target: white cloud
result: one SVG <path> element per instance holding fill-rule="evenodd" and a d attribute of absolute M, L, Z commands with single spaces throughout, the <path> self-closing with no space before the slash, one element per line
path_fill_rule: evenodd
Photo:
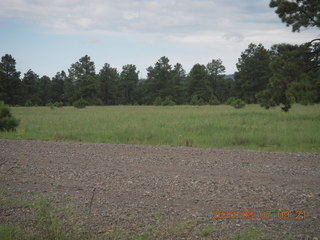
<path fill-rule="evenodd" d="M 268 6 L 269 0 L 250 0 L 242 1 L 220 0 L 213 1 L 209 0 L 128 0 L 116 1 L 108 0 L 2 0 L 0 3 L 0 17 L 18 17 L 30 20 L 37 24 L 41 24 L 46 27 L 48 31 L 59 33 L 91 33 L 95 32 L 131 34 L 148 34 L 150 38 L 155 34 L 157 39 L 160 35 L 169 40 L 178 41 L 186 43 L 200 43 L 211 41 L 220 41 L 223 39 L 229 41 L 243 41 L 247 35 L 252 39 L 252 33 L 265 27 L 276 26 L 271 22 L 278 18 Z M 282 25 L 278 24 L 277 26 L 283 29 Z"/>
<path fill-rule="evenodd" d="M 307 31 L 296 34 L 291 33 L 291 29 L 282 24 L 275 13 L 268 5 L 270 0 L 246 0 L 242 1 L 226 0 L 124 0 L 118 1 L 108 0 L 0 0 L 0 18 L 17 18 L 26 20 L 36 26 L 42 27 L 46 33 L 57 34 L 82 34 L 94 44 L 102 36 L 120 36 L 126 38 L 133 38 L 147 44 L 165 43 L 181 45 L 195 49 L 177 59 L 190 64 L 198 61 L 208 61 L 213 58 L 222 58 L 232 71 L 240 54 L 251 42 L 262 43 L 268 47 L 275 43 L 283 42 L 302 43 L 316 37 L 315 31 Z"/>

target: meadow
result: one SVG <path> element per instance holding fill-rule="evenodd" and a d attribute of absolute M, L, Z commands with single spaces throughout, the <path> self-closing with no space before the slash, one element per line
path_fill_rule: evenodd
<path fill-rule="evenodd" d="M 63 141 L 74 141 L 133 144 L 181 146 L 208 148 L 249 149 L 262 150 L 285 151 L 320 152 L 320 105 L 303 106 L 296 104 L 286 113 L 277 108 L 266 110 L 257 105 L 248 105 L 243 109 L 235 109 L 228 105 L 210 106 L 95 106 L 79 109 L 72 107 L 66 107 L 50 109 L 49 107 L 12 107 L 12 114 L 21 121 L 18 129 L 14 132 L 0 132 L 0 138 L 15 139 L 29 139 Z"/>

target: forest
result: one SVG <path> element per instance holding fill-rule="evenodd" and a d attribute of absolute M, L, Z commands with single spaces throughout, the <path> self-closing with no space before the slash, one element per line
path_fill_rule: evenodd
<path fill-rule="evenodd" d="M 232 76 L 225 77 L 225 67 L 220 59 L 214 59 L 206 65 L 195 64 L 188 74 L 180 63 L 172 65 L 167 57 L 163 56 L 152 66 L 147 68 L 147 79 L 139 79 L 139 72 L 134 64 L 123 65 L 121 72 L 106 62 L 101 70 L 96 74 L 95 62 L 91 60 L 90 56 L 86 55 L 70 66 L 67 73 L 63 71 L 58 72 L 51 79 L 47 76 L 40 76 L 30 69 L 22 77 L 20 72 L 16 70 L 16 61 L 9 53 L 1 58 L 0 69 L 0 99 L 9 105 L 32 106 L 43 106 L 53 103 L 58 103 L 62 105 L 71 105 L 80 99 L 89 105 L 175 105 L 190 104 L 194 105 L 227 103 L 231 99 L 238 98 L 249 104 L 258 103 L 267 108 L 274 106 L 281 105 L 283 110 L 287 111 L 292 103 L 311 104 L 320 102 L 319 49 L 320 45 L 316 41 L 300 45 L 278 44 L 267 49 L 261 44 L 256 45 L 252 43 L 242 52 L 237 64 L 237 72 Z"/>

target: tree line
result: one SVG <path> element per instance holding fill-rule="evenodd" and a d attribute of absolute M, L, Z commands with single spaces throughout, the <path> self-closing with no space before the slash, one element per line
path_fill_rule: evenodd
<path fill-rule="evenodd" d="M 172 65 L 167 57 L 161 57 L 154 65 L 147 68 L 147 79 L 139 79 L 139 72 L 134 64 L 123 65 L 121 72 L 106 63 L 97 74 L 94 63 L 87 54 L 71 65 L 66 74 L 63 70 L 50 79 L 47 75 L 41 77 L 31 70 L 27 71 L 21 79 L 21 73 L 16 70 L 16 60 L 8 53 L 1 58 L 0 69 L 0 99 L 8 104 L 28 106 L 35 105 L 43 106 L 53 102 L 61 102 L 65 105 L 71 105 L 79 99 L 83 99 L 91 105 L 132 105 L 136 104 L 143 105 L 161 104 L 163 102 L 174 104 L 214 104 L 225 103 L 231 98 L 238 98 L 248 103 L 259 103 L 266 107 L 282 104 L 288 109 L 291 103 L 296 102 L 305 104 L 316 103 L 320 101 L 320 75 L 314 59 L 311 55 L 315 48 L 305 44 L 301 45 L 279 44 L 267 49 L 261 44 L 256 45 L 251 43 L 246 50 L 242 52 L 237 64 L 238 71 L 234 74 L 234 79 L 224 77 L 225 67 L 220 59 L 213 60 L 206 65 L 195 64 L 187 75 L 180 62 Z"/>
<path fill-rule="evenodd" d="M 200 64 L 195 64 L 188 75 L 180 63 L 171 66 L 168 57 L 162 57 L 152 66 L 147 69 L 147 79 L 139 79 L 139 72 L 134 64 L 128 64 L 123 66 L 121 72 L 106 63 L 97 74 L 94 63 L 87 54 L 71 65 L 67 73 L 63 70 L 50 79 L 47 75 L 41 77 L 31 70 L 27 71 L 21 79 L 21 73 L 16 70 L 16 61 L 11 55 L 7 54 L 1 58 L 0 69 L 0 99 L 6 103 L 12 105 L 20 105 L 27 106 L 36 105 L 43 106 L 53 102 L 61 102 L 65 105 L 70 105 L 79 99 L 83 99 L 91 105 L 132 105 L 137 104 L 142 105 L 150 105 L 166 99 L 175 104 L 189 104 L 192 99 L 196 98 L 204 103 L 208 103 L 213 99 L 217 102 L 223 102 L 232 95 L 233 79 L 224 78 L 223 72 L 226 71 L 221 60 L 213 60 L 205 66 Z"/>
<path fill-rule="evenodd" d="M 7 104 L 29 106 L 36 105 L 43 106 L 55 102 L 60 102 L 64 105 L 72 105 L 76 100 L 83 99 L 91 105 L 120 105 L 199 104 L 214 104 L 225 103 L 231 98 L 238 98 L 248 103 L 259 103 L 263 106 L 268 107 L 282 104 L 285 111 L 289 109 L 291 103 L 298 102 L 304 104 L 316 103 L 320 101 L 320 77 L 317 64 L 318 59 L 311 54 L 318 45 L 304 44 L 300 45 L 278 44 L 267 49 L 261 44 L 256 45 L 251 43 L 246 50 L 242 52 L 237 64 L 237 71 L 232 79 L 224 76 L 225 68 L 220 59 L 214 59 L 206 65 L 195 64 L 187 74 L 180 62 L 172 65 L 167 57 L 161 57 L 154 65 L 147 68 L 147 79 L 139 79 L 139 72 L 134 64 L 123 65 L 121 72 L 106 63 L 97 74 L 94 63 L 87 54 L 69 67 L 68 74 L 64 71 L 58 72 L 51 79 L 47 76 L 41 77 L 31 70 L 27 71 L 21 79 L 21 73 L 16 70 L 16 60 L 8 53 L 1 58 L 0 69 L 0 99 Z"/>
<path fill-rule="evenodd" d="M 214 59 L 206 65 L 200 64 L 195 64 L 187 75 L 180 62 L 172 65 L 167 57 L 161 57 L 154 65 L 147 68 L 147 79 L 139 79 L 139 72 L 134 64 L 130 64 L 123 66 L 120 72 L 106 63 L 100 71 L 96 73 L 95 65 L 87 54 L 69 68 L 67 73 L 63 71 L 59 72 L 51 79 L 47 76 L 40 76 L 30 69 L 22 78 L 21 73 L 16 70 L 16 61 L 11 55 L 7 54 L 1 58 L 0 69 L 0 100 L 11 105 L 45 105 L 54 102 L 64 105 L 70 105 L 80 100 L 92 105 L 131 105 L 135 104 L 144 105 L 203 104 L 212 104 L 227 103 L 233 99 L 242 100 L 247 103 L 257 103 L 266 108 L 280 105 L 284 111 L 288 111 L 293 103 L 311 104 L 320 102 L 320 39 L 315 39 L 301 45 L 283 44 L 275 44 L 268 50 L 261 44 L 251 43 L 246 50 L 242 52 L 237 64 L 237 71 L 232 79 L 224 76 L 225 68 L 220 59 Z M 320 28 L 320 5 L 318 0 L 270 0 L 270 8 L 276 8 L 276 12 L 283 22 L 292 27 L 292 31 L 299 31 L 303 27 L 315 27 Z"/>

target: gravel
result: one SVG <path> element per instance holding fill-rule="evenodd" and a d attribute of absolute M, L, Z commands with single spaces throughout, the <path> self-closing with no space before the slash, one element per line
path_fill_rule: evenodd
<path fill-rule="evenodd" d="M 59 142 L 20 140 L 0 140 L 0 189 L 6 197 L 33 199 L 37 195 L 47 194 L 56 204 L 67 205 L 74 204 L 84 217 L 84 222 L 93 232 L 102 232 L 114 227 L 130 227 L 134 225 L 146 226 L 154 220 L 154 214 L 160 213 L 165 221 L 170 222 L 193 221 L 212 224 L 214 228 L 213 237 L 220 237 L 248 226 L 257 226 L 264 229 L 275 239 L 280 239 L 284 236 L 290 236 L 302 239 L 316 238 L 320 232 L 320 154 L 314 153 L 253 151 L 248 150 L 203 149 L 184 147 L 150 146 L 90 143 Z M 26 210 L 5 208 L 0 206 L 0 223 L 8 222 L 10 218 L 27 217 Z M 212 219 L 214 211 L 234 211 L 238 216 L 234 219 L 228 218 Z M 278 219 L 278 210 L 291 212 L 291 217 L 287 219 Z M 269 219 L 260 219 L 259 211 L 273 211 Z M 255 217 L 246 219 L 241 218 L 243 211 L 253 211 Z M 296 211 L 305 211 L 307 216 L 303 217 L 303 212 Z"/>

